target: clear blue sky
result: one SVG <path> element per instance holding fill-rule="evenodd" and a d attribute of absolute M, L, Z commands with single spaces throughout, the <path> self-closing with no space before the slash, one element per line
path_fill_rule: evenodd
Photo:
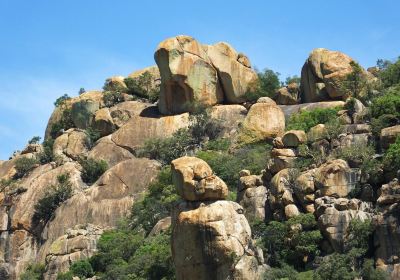
<path fill-rule="evenodd" d="M 179 34 L 191 35 L 204 43 L 227 41 L 239 51 L 246 53 L 257 68 L 262 69 L 267 67 L 281 73 L 283 77 L 298 74 L 308 54 L 313 48 L 320 47 L 343 51 L 357 60 L 364 66 L 373 66 L 378 58 L 393 59 L 400 55 L 400 22 L 399 18 L 400 2 L 395 0 L 281 1 L 220 1 L 216 0 L 190 1 L 153 1 L 51 0 L 0 0 L 0 159 L 6 159 L 14 150 L 23 148 L 28 139 L 35 135 L 42 136 L 48 119 L 53 109 L 54 100 L 65 93 L 75 96 L 81 86 L 88 90 L 101 88 L 105 78 L 117 74 L 126 75 L 134 70 L 154 64 L 153 53 L 158 43 L 164 39 Z"/>

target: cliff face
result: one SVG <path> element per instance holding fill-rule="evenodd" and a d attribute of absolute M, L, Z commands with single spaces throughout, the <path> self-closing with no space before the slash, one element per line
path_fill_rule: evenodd
<path fill-rule="evenodd" d="M 379 174 L 381 180 L 374 184 L 357 157 L 339 153 L 347 148 L 367 146 L 375 140 L 370 124 L 365 121 L 368 109 L 356 98 L 352 109 L 336 110 L 351 103 L 347 98 L 351 94 L 342 87 L 352 69 L 352 59 L 344 54 L 319 48 L 311 53 L 302 70 L 301 87 L 296 82 L 277 90 L 272 97 L 249 101 L 247 94 L 258 90 L 258 78 L 248 58 L 225 42 L 205 46 L 189 36 L 178 36 L 161 42 L 155 53 L 156 66 L 137 71 L 126 77 L 112 77 L 106 80 L 103 91 L 91 91 L 60 101 L 49 119 L 43 144 L 32 143 L 6 161 L 0 161 L 0 279 L 18 279 L 31 263 L 45 263 L 44 279 L 56 279 L 58 273 L 67 271 L 72 263 L 96 254 L 98 240 L 103 232 L 115 227 L 121 219 L 130 215 L 133 204 L 141 199 L 166 163 L 155 160 L 156 156 L 145 149 L 152 145 L 153 152 L 165 148 L 158 142 L 192 129 L 194 135 L 201 130 L 197 107 L 209 107 L 206 123 L 218 123 L 218 139 L 231 140 L 230 150 L 260 140 L 263 146 L 273 145 L 268 154 L 258 156 L 270 159 L 256 175 L 247 170 L 241 170 L 235 186 L 227 185 L 206 162 L 195 157 L 180 157 L 204 150 L 212 132 L 198 143 L 189 143 L 177 153 L 173 150 L 167 152 L 178 158 L 171 162 L 173 183 L 182 200 L 175 206 L 170 217 L 160 220 L 149 235 L 154 236 L 172 227 L 171 249 L 177 279 L 261 279 L 271 263 L 271 252 L 256 247 L 257 234 L 249 227 L 256 222 L 287 221 L 307 213 L 312 215 L 318 231 L 322 234 L 322 241 L 316 245 L 324 255 L 345 252 L 351 220 L 373 221 L 375 227 L 373 257 L 378 268 L 388 271 L 393 279 L 400 278 L 399 185 L 393 174 Z M 335 110 L 332 118 L 339 123 L 336 135 L 329 124 L 317 123 L 306 129 L 285 127 L 291 116 L 316 109 L 325 110 Z M 59 201 L 47 218 L 38 219 L 38 205 L 62 186 L 62 176 L 67 176 L 70 195 Z M 397 125 L 383 129 L 377 143 L 385 152 L 400 134 Z M 362 69 L 360 78 L 366 83 L 372 83 L 377 79 Z M 96 175 L 89 171 L 100 162 L 107 167 Z M 362 193 L 353 197 L 355 185 L 362 185 Z M 237 190 L 236 202 L 230 201 Z M 290 226 L 298 229 L 299 223 Z"/>

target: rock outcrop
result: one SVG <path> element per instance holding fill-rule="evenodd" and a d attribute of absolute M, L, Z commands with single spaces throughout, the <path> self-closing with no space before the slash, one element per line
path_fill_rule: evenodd
<path fill-rule="evenodd" d="M 196 197 L 198 201 L 184 201 L 178 204 L 173 211 L 172 220 L 172 251 L 177 280 L 186 279 L 260 279 L 264 270 L 262 263 L 262 253 L 258 253 L 252 241 L 250 227 L 243 213 L 243 208 L 235 202 L 220 200 L 224 196 L 214 196 L 215 201 L 202 201 Z M 206 163 L 198 159 L 185 157 L 175 160 L 172 164 L 175 185 L 178 191 L 184 199 L 193 192 L 193 179 L 202 178 L 211 172 Z M 185 179 L 192 182 L 183 185 Z M 213 190 L 220 187 L 208 187 Z M 193 200 L 191 195 L 189 200 Z M 217 185 L 221 184 L 218 180 Z"/>
<path fill-rule="evenodd" d="M 306 61 L 301 72 L 301 102 L 315 102 L 327 100 L 338 99 L 344 100 L 351 95 L 344 87 L 344 81 L 348 74 L 352 73 L 353 69 L 351 63 L 355 61 L 346 54 L 336 51 L 332 51 L 321 48 L 313 50 Z M 371 74 L 364 70 L 364 79 L 367 81 Z"/>

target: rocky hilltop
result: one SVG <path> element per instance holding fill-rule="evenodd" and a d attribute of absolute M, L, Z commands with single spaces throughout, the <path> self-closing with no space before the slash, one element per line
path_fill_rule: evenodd
<path fill-rule="evenodd" d="M 400 95 L 399 62 L 385 62 L 365 70 L 352 58 L 340 52 L 319 48 L 312 51 L 301 69 L 301 77 L 293 77 L 281 84 L 273 71 L 256 72 L 248 57 L 224 42 L 206 46 L 190 36 L 176 36 L 159 43 L 154 56 L 156 65 L 134 72 L 127 77 L 116 76 L 106 79 L 102 91 L 81 91 L 78 97 L 63 96 L 57 99 L 46 129 L 44 142 L 35 136 L 25 148 L 0 163 L 0 279 L 152 279 L 336 279 L 338 272 L 343 279 L 400 279 L 400 186 L 398 181 L 400 165 Z"/>

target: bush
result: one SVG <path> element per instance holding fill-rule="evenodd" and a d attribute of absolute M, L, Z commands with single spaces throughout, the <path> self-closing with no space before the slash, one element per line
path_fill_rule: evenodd
<path fill-rule="evenodd" d="M 89 158 L 90 159 L 84 159 L 80 161 L 80 163 L 82 167 L 81 177 L 83 181 L 89 185 L 91 185 L 96 182 L 101 175 L 108 169 L 108 165 L 106 161 L 102 160 L 97 160 Z"/>
<path fill-rule="evenodd" d="M 297 280 L 298 278 L 298 272 L 292 267 L 286 264 L 282 264 L 281 267 L 277 268 L 272 268 L 268 270 L 267 271 L 264 275 L 264 280 L 275 280 L 279 279 L 292 280 Z"/>
<path fill-rule="evenodd" d="M 35 224 L 40 224 L 45 225 L 48 221 L 52 219 L 55 212 L 58 207 L 65 201 L 71 197 L 73 193 L 72 186 L 69 180 L 70 178 L 69 174 L 62 174 L 57 177 L 57 185 L 53 185 L 49 187 L 45 194 L 37 203 L 34 208 L 33 220 Z"/>
<path fill-rule="evenodd" d="M 280 74 L 269 69 L 266 69 L 262 72 L 257 72 L 258 80 L 253 83 L 253 84 L 249 86 L 249 89 L 245 96 L 246 101 L 252 102 L 256 102 L 259 98 L 265 96 L 272 97 L 277 89 L 281 86 L 279 79 Z"/>
<path fill-rule="evenodd" d="M 400 57 L 394 62 L 379 60 L 378 61 L 378 66 L 380 67 L 381 71 L 379 75 L 382 82 L 383 87 L 387 88 L 400 83 Z"/>
<path fill-rule="evenodd" d="M 56 99 L 56 101 L 54 103 L 55 107 L 58 107 L 64 105 L 67 100 L 71 99 L 68 94 L 64 94 L 64 95 Z"/>
<path fill-rule="evenodd" d="M 371 128 L 373 135 L 377 138 L 381 137 L 380 136 L 381 130 L 387 127 L 397 125 L 398 121 L 398 118 L 394 115 L 389 114 L 385 114 L 371 120 Z"/>
<path fill-rule="evenodd" d="M 56 280 L 72 280 L 73 278 L 73 273 L 70 271 L 63 273 L 59 273 L 57 276 Z"/>
<path fill-rule="evenodd" d="M 43 275 L 45 271 L 45 266 L 41 264 L 29 264 L 25 272 L 20 276 L 20 280 L 42 280 L 44 279 Z"/>
<path fill-rule="evenodd" d="M 62 115 L 60 121 L 56 122 L 57 123 L 52 124 L 50 134 L 53 139 L 55 139 L 58 135 L 61 130 L 66 130 L 75 126 L 72 119 L 72 112 L 71 108 L 67 108 L 61 107 L 63 108 Z"/>
<path fill-rule="evenodd" d="M 146 71 L 138 77 L 134 78 L 129 77 L 124 80 L 125 83 L 128 88 L 128 92 L 133 95 L 149 100 L 151 102 L 156 102 L 158 99 L 160 90 L 159 85 L 154 83 L 154 76 L 148 71 Z"/>
<path fill-rule="evenodd" d="M 28 142 L 28 144 L 38 144 L 40 142 L 41 138 L 40 136 L 35 136 L 31 138 Z"/>
<path fill-rule="evenodd" d="M 397 118 L 400 118 L 400 84 L 399 86 L 395 86 L 388 89 L 384 91 L 383 95 L 377 97 L 373 99 L 371 104 L 369 108 L 370 110 L 370 116 L 373 118 L 377 118 L 383 115 L 393 115 Z"/>
<path fill-rule="evenodd" d="M 106 107 L 111 107 L 118 103 L 120 103 L 124 101 L 124 98 L 121 92 L 119 91 L 105 91 L 103 96 L 103 100 Z"/>
<path fill-rule="evenodd" d="M 318 124 L 324 124 L 332 120 L 337 118 L 337 113 L 339 110 L 339 108 L 330 108 L 322 109 L 318 108 L 308 111 L 303 111 L 292 115 L 287 122 L 286 126 L 287 130 L 303 130 L 306 132 L 308 132 L 310 128 Z"/>
<path fill-rule="evenodd" d="M 141 200 L 133 204 L 131 212 L 131 225 L 134 229 L 143 230 L 148 234 L 158 221 L 166 217 L 171 215 L 172 208 L 179 197 L 176 192 L 176 189 L 172 182 L 172 177 L 170 168 L 169 166 L 162 169 L 158 175 L 157 180 L 149 185 L 148 193 Z"/>
<path fill-rule="evenodd" d="M 239 180 L 239 172 L 243 169 L 248 169 L 254 174 L 259 174 L 266 166 L 268 161 L 268 157 L 271 146 L 261 142 L 259 143 L 249 144 L 230 152 L 224 151 L 199 151 L 196 156 L 207 162 L 215 173 L 218 176 L 225 181 L 230 190 L 236 190 Z"/>
<path fill-rule="evenodd" d="M 301 79 L 301 78 L 296 75 L 292 76 L 288 76 L 285 81 L 285 85 L 289 85 L 290 84 L 295 83 L 299 85 L 300 85 Z"/>
<path fill-rule="evenodd" d="M 319 255 L 319 243 L 322 239 L 322 235 L 317 228 L 317 224 L 313 215 L 311 214 L 301 214 L 298 216 L 290 219 L 284 222 L 271 221 L 265 228 L 261 236 L 262 245 L 270 257 L 269 262 L 272 266 L 280 266 L 286 264 L 292 265 L 296 268 L 301 270 L 305 268 L 306 262 L 313 261 L 314 257 Z"/>
<path fill-rule="evenodd" d="M 17 178 L 21 178 L 24 176 L 33 169 L 34 169 L 37 164 L 38 164 L 38 160 L 34 157 L 31 158 L 27 157 L 23 156 L 25 157 L 19 157 L 15 162 L 15 166 L 16 172 L 15 177 Z"/>
<path fill-rule="evenodd" d="M 90 127 L 85 130 L 86 138 L 86 144 L 89 149 L 91 149 L 94 145 L 97 140 L 100 139 L 101 136 L 99 131 Z"/>
<path fill-rule="evenodd" d="M 160 161 L 164 164 L 169 164 L 171 161 L 184 155 L 189 151 L 194 144 L 194 141 L 188 129 L 179 129 L 170 137 L 164 139 L 160 138 L 151 139 L 146 141 L 143 147 L 138 153 L 139 156 L 144 156 L 152 159 L 156 159 Z"/>
<path fill-rule="evenodd" d="M 396 142 L 390 145 L 388 149 L 385 153 L 383 161 L 385 170 L 389 171 L 391 173 L 396 174 L 397 171 L 400 170 L 400 137 L 397 137 Z"/>
<path fill-rule="evenodd" d="M 56 160 L 56 158 L 54 154 L 53 155 L 53 150 L 54 140 L 52 139 L 48 139 L 44 141 L 42 145 L 43 147 L 43 151 L 37 154 L 37 158 L 38 160 L 41 164 L 45 164 Z"/>
<path fill-rule="evenodd" d="M 93 269 L 91 265 L 88 260 L 81 260 L 76 262 L 75 262 L 71 265 L 70 270 L 72 272 L 73 276 L 76 276 L 80 278 L 81 279 L 85 279 L 93 276 L 94 274 Z"/>

